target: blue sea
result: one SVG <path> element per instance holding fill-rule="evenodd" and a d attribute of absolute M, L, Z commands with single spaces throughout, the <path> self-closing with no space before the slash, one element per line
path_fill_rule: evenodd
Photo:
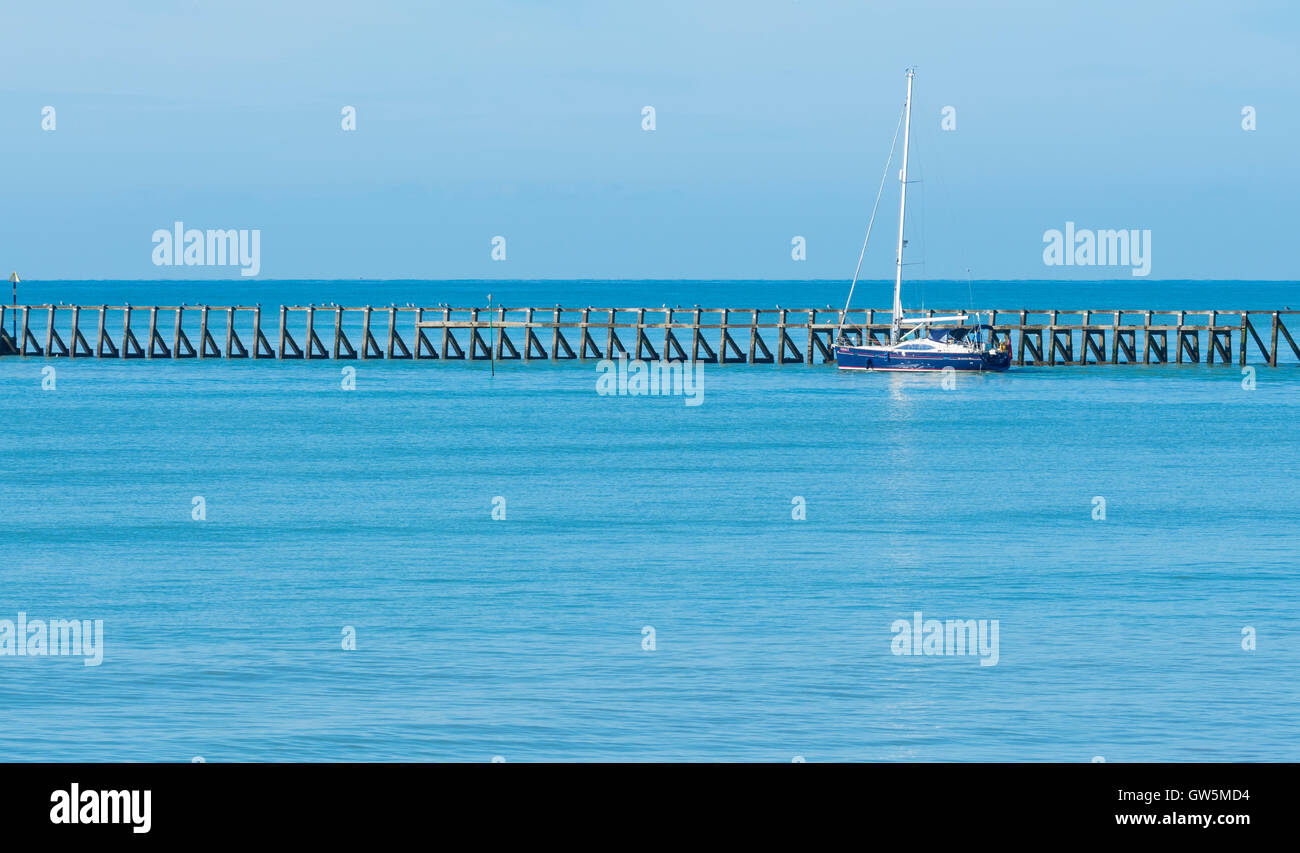
<path fill-rule="evenodd" d="M 1300 760 L 1300 372 L 1294 360 L 1270 370 L 1255 355 L 1254 388 L 1236 365 L 1042 367 L 956 378 L 840 373 L 828 366 L 705 366 L 700 406 L 676 396 L 599 396 L 595 363 L 354 362 L 356 391 L 343 391 L 336 361 L 157 361 L 0 359 L 0 557 L 0 620 L 103 620 L 102 664 L 88 667 L 80 656 L 0 655 L 0 761 L 210 761 L 1232 761 Z M 21 303 L 415 304 L 568 306 L 839 307 L 847 282 L 24 282 Z M 1300 286 L 1280 282 L 929 282 L 907 300 L 937 307 L 1217 310 L 1300 308 Z M 997 656 L 898 654 L 896 623 L 922 619 L 997 621 Z M 889 306 L 887 284 L 858 285 L 868 304 Z"/>

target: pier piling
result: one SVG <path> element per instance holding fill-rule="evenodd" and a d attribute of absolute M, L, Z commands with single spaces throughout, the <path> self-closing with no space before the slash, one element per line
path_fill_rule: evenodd
<path fill-rule="evenodd" d="M 15 333 L 0 336 L 0 354 L 30 357 L 167 360 L 202 359 L 501 361 L 533 362 L 625 358 L 715 364 L 812 365 L 834 363 L 834 344 L 840 333 L 850 340 L 877 343 L 889 337 L 888 315 L 878 322 L 882 309 L 728 308 L 675 307 L 595 308 L 477 308 L 387 306 L 386 341 L 379 342 L 374 306 L 281 305 L 273 342 L 262 325 L 262 306 L 90 306 L 49 304 L 0 306 L 0 326 L 9 310 Z M 1270 366 L 1300 362 L 1300 349 L 1288 325 L 1300 311 L 1282 310 L 1021 309 L 979 311 L 992 328 L 991 340 L 1008 345 L 1017 366 L 1072 366 L 1165 364 L 1245 365 L 1253 357 Z M 148 313 L 148 332 L 142 345 L 132 321 L 140 310 Z M 82 312 L 97 312 L 92 347 Z M 225 344 L 220 345 L 213 324 L 225 313 Z M 121 338 L 115 342 L 108 328 L 120 316 Z"/>

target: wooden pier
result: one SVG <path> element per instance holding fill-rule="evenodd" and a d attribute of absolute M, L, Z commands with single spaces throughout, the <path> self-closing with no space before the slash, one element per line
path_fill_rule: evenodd
<path fill-rule="evenodd" d="M 52 358 L 177 359 L 357 359 L 555 361 L 619 358 L 735 364 L 826 364 L 834 362 L 833 344 L 840 329 L 852 340 L 888 340 L 890 316 L 888 310 L 679 308 L 470 308 L 399 306 L 168 306 L 58 305 L 0 307 L 0 355 Z M 996 341 L 1008 341 L 1015 366 L 1196 363 L 1246 365 L 1249 359 L 1272 366 L 1300 363 L 1300 350 L 1288 327 L 1300 310 L 1010 310 L 980 311 L 980 321 L 992 325 Z M 958 312 L 933 309 L 932 316 Z"/>

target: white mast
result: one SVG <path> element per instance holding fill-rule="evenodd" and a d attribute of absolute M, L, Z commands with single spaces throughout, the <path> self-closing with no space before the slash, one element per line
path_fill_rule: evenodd
<path fill-rule="evenodd" d="M 894 344 L 898 342 L 903 316 L 901 301 L 901 287 L 904 241 L 904 228 L 907 188 L 907 174 L 909 143 L 911 99 L 914 69 L 909 67 L 907 74 L 907 97 L 905 105 L 904 132 L 904 145 L 900 178 L 901 187 L 898 244 L 896 262 L 896 279 L 894 291 L 890 343 Z"/>

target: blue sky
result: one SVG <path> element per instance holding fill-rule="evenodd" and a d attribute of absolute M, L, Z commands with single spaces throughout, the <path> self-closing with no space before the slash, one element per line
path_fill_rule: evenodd
<path fill-rule="evenodd" d="M 996 3 L 683 2 L 613 3 L 56 2 L 5 4 L 0 20 L 6 46 L 0 99 L 0 265 L 31 278 L 228 278 L 232 268 L 158 267 L 151 262 L 151 233 L 180 219 L 192 228 L 260 228 L 263 278 L 848 278 L 853 268 L 902 100 L 905 65 L 918 66 L 914 118 L 915 178 L 909 213 L 910 278 L 1036 279 L 1128 277 L 1125 269 L 1044 266 L 1043 233 L 1065 227 L 1151 229 L 1153 278 L 1295 279 L 1300 12 L 1284 3 Z M 863 270 L 867 278 L 891 277 L 898 185 L 890 182 Z M 794 235 L 807 238 L 807 261 L 790 259 Z M 358 129 L 342 131 L 340 110 L 354 105 Z M 944 106 L 956 108 L 957 130 L 939 128 Z M 506 261 L 490 258 L 495 235 L 507 238 Z M 1257 130 L 1243 131 L 1241 110 L 1255 107 Z M 656 108 L 656 130 L 641 130 L 645 105 Z M 41 129 L 44 106 L 55 107 L 56 129 Z"/>

